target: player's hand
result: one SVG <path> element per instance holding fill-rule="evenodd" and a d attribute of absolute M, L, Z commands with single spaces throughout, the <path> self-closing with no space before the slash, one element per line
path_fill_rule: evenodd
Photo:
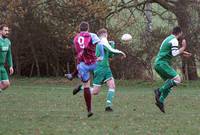
<path fill-rule="evenodd" d="M 187 46 L 186 40 L 184 38 L 182 41 L 182 46 L 184 49 L 185 50 Z"/>
<path fill-rule="evenodd" d="M 187 58 L 192 56 L 192 53 L 186 52 L 188 51 L 183 51 L 182 55 Z"/>
<path fill-rule="evenodd" d="M 121 59 L 125 59 L 126 58 L 126 54 L 124 52 L 123 55 L 121 58 Z"/>
<path fill-rule="evenodd" d="M 14 71 L 13 67 L 10 67 L 9 72 L 11 76 L 14 72 Z"/>
<path fill-rule="evenodd" d="M 102 61 L 102 58 L 101 57 L 97 57 L 96 61 Z"/>

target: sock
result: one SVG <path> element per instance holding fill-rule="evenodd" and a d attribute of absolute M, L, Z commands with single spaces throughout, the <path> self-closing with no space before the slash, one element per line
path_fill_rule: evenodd
<path fill-rule="evenodd" d="M 159 98 L 160 102 L 164 103 L 164 101 L 170 92 L 172 87 L 176 86 L 176 82 L 175 84 L 174 80 L 167 80 L 164 84 L 159 90 L 161 93 L 160 100 Z"/>
<path fill-rule="evenodd" d="M 87 111 L 90 112 L 91 112 L 91 99 L 92 97 L 90 92 L 90 88 L 84 88 L 84 96 L 87 108 Z"/>
<path fill-rule="evenodd" d="M 109 88 L 107 95 L 106 104 L 106 106 L 112 106 L 112 101 L 114 97 L 115 93 L 115 89 L 113 89 Z"/>
<path fill-rule="evenodd" d="M 90 87 L 90 91 L 92 95 L 93 92 L 93 87 Z"/>
<path fill-rule="evenodd" d="M 169 94 L 172 90 L 173 89 L 169 89 L 164 92 L 162 93 L 161 94 L 159 101 L 163 103 L 164 103 L 164 101 Z"/>

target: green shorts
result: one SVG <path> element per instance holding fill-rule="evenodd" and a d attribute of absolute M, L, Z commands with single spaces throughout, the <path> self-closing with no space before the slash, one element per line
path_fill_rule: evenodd
<path fill-rule="evenodd" d="M 4 66 L 0 66 L 0 81 L 4 81 L 9 80 L 8 77 L 7 71 L 6 70 Z"/>
<path fill-rule="evenodd" d="M 164 81 L 168 79 L 171 79 L 177 76 L 178 74 L 177 73 L 168 63 L 164 62 L 163 63 L 159 63 L 154 65 L 154 68 L 155 70 Z"/>
<path fill-rule="evenodd" d="M 110 67 L 97 67 L 97 68 L 94 72 L 93 85 L 100 86 L 107 81 L 113 78 L 113 77 Z"/>

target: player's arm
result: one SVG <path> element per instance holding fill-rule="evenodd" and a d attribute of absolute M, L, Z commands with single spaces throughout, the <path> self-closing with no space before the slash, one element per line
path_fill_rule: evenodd
<path fill-rule="evenodd" d="M 185 57 L 190 57 L 192 54 L 186 51 L 183 51 L 182 55 Z M 183 39 L 182 42 L 182 46 L 187 46 L 187 43 L 185 39 Z"/>
<path fill-rule="evenodd" d="M 126 56 L 127 55 L 123 52 L 117 49 L 112 48 L 110 44 L 109 45 L 108 41 L 104 41 L 104 45 L 110 52 L 118 54 L 122 54 L 125 58 Z"/>
<path fill-rule="evenodd" d="M 183 53 L 186 47 L 186 44 L 184 44 L 180 47 L 182 48 L 178 48 L 178 46 L 179 44 L 177 39 L 175 38 L 170 41 L 172 46 L 171 49 L 173 57 L 174 56 L 176 56 Z"/>
<path fill-rule="evenodd" d="M 109 41 L 109 43 L 111 46 L 111 47 L 115 49 L 115 42 L 113 41 Z M 109 58 L 113 58 L 115 54 L 116 53 L 113 53 L 109 51 Z"/>
<path fill-rule="evenodd" d="M 99 37 L 95 34 L 94 33 L 90 33 L 92 39 L 92 43 L 93 45 L 97 45 L 100 41 Z"/>
<path fill-rule="evenodd" d="M 98 43 L 96 47 L 98 48 L 99 56 L 97 57 L 97 61 L 102 61 L 104 57 L 104 46 L 103 45 L 99 43 L 99 45 Z"/>
<path fill-rule="evenodd" d="M 192 54 L 190 52 L 184 51 L 183 50 L 182 56 L 186 57 L 190 57 Z M 187 46 L 187 43 L 185 39 L 183 39 L 181 44 L 183 45 L 181 46 Z"/>
<path fill-rule="evenodd" d="M 9 67 L 10 75 L 12 75 L 14 71 L 13 68 L 12 54 L 11 49 L 11 45 L 10 45 L 8 50 L 7 57 L 7 62 Z"/>
<path fill-rule="evenodd" d="M 183 51 L 182 56 L 183 54 L 183 56 L 188 58 L 188 57 L 192 56 L 192 53 L 186 52 L 188 51 Z"/>

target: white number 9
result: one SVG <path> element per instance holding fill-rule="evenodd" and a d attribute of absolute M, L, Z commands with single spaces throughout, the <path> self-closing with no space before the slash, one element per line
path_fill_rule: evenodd
<path fill-rule="evenodd" d="M 84 41 L 84 37 L 80 36 L 79 38 L 78 36 L 78 42 L 80 46 L 80 48 L 85 48 Z"/>

